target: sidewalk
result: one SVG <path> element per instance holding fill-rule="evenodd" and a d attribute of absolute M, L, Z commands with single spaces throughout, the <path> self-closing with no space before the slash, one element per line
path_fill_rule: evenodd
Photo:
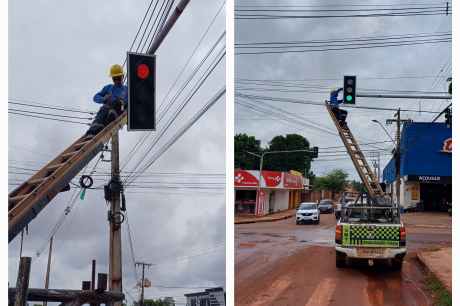
<path fill-rule="evenodd" d="M 402 214 L 402 218 L 406 227 L 424 228 L 443 229 L 452 229 L 452 217 L 446 213 L 426 212 L 412 212 L 410 213 L 406 213 Z"/>
<path fill-rule="evenodd" d="M 448 291 L 452 294 L 452 249 L 447 247 L 434 251 L 421 251 L 416 254 L 418 258 L 426 268 L 438 278 Z"/>
<path fill-rule="evenodd" d="M 294 216 L 295 216 L 296 210 L 294 209 L 289 209 L 291 210 L 287 210 L 279 212 L 278 212 L 268 215 L 259 217 L 255 216 L 248 216 L 240 217 L 236 216 L 235 219 L 234 224 L 246 224 L 250 223 L 269 222 L 276 221 L 290 218 Z"/>

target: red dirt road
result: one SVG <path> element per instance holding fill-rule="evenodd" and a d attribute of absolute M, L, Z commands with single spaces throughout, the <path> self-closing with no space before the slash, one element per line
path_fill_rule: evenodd
<path fill-rule="evenodd" d="M 432 305 L 431 297 L 425 295 L 423 284 L 423 273 L 420 265 L 415 257 L 415 250 L 422 248 L 431 248 L 441 245 L 449 245 L 451 240 L 450 218 L 444 215 L 430 214 L 411 214 L 405 216 L 407 226 L 409 253 L 406 257 L 402 272 L 392 272 L 384 265 L 369 267 L 365 265 L 356 265 L 343 269 L 336 269 L 335 264 L 335 253 L 333 240 L 335 221 L 332 215 L 321 215 L 321 224 L 296 226 L 293 218 L 281 221 L 267 223 L 239 225 L 235 226 L 236 248 L 236 282 L 235 286 L 236 306 L 265 305 L 288 306 L 292 305 L 313 306 L 425 306 Z"/>

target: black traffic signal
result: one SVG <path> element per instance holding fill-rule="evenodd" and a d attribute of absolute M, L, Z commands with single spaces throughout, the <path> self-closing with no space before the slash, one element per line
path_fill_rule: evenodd
<path fill-rule="evenodd" d="M 344 104 L 355 104 L 356 92 L 356 76 L 344 76 L 343 95 L 343 100 Z"/>
<path fill-rule="evenodd" d="M 128 130 L 132 131 L 141 130 L 155 130 L 156 126 L 155 97 L 155 74 L 156 76 L 155 56 L 128 52 L 127 54 L 128 76 L 127 80 L 128 86 L 128 118 L 127 120 Z"/>
<path fill-rule="evenodd" d="M 448 107 L 445 111 L 445 121 L 448 127 L 450 127 L 452 124 L 452 115 L 450 107 L 449 109 Z"/>
<path fill-rule="evenodd" d="M 311 157 L 314 158 L 318 158 L 319 148 L 315 146 L 315 147 L 312 148 L 312 153 Z"/>

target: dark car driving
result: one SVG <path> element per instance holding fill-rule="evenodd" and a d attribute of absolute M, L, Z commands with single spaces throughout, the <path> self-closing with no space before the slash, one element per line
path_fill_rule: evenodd
<path fill-rule="evenodd" d="M 318 207 L 321 214 L 322 213 L 333 213 L 334 209 L 332 200 L 326 199 L 322 200 L 321 200 Z"/>

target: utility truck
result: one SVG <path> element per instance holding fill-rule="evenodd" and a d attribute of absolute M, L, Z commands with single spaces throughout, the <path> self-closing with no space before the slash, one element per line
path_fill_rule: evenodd
<path fill-rule="evenodd" d="M 359 203 L 359 197 L 353 204 L 342 205 L 339 218 L 336 225 L 335 237 L 336 263 L 337 268 L 344 267 L 350 259 L 366 260 L 371 267 L 377 260 L 389 262 L 393 268 L 400 270 L 407 251 L 406 246 L 406 231 L 400 217 L 400 209 L 382 189 L 375 174 L 369 166 L 358 144 L 346 123 L 338 121 L 329 103 L 326 102 L 326 107 L 333 121 L 359 175 L 367 191 L 367 201 Z"/>

